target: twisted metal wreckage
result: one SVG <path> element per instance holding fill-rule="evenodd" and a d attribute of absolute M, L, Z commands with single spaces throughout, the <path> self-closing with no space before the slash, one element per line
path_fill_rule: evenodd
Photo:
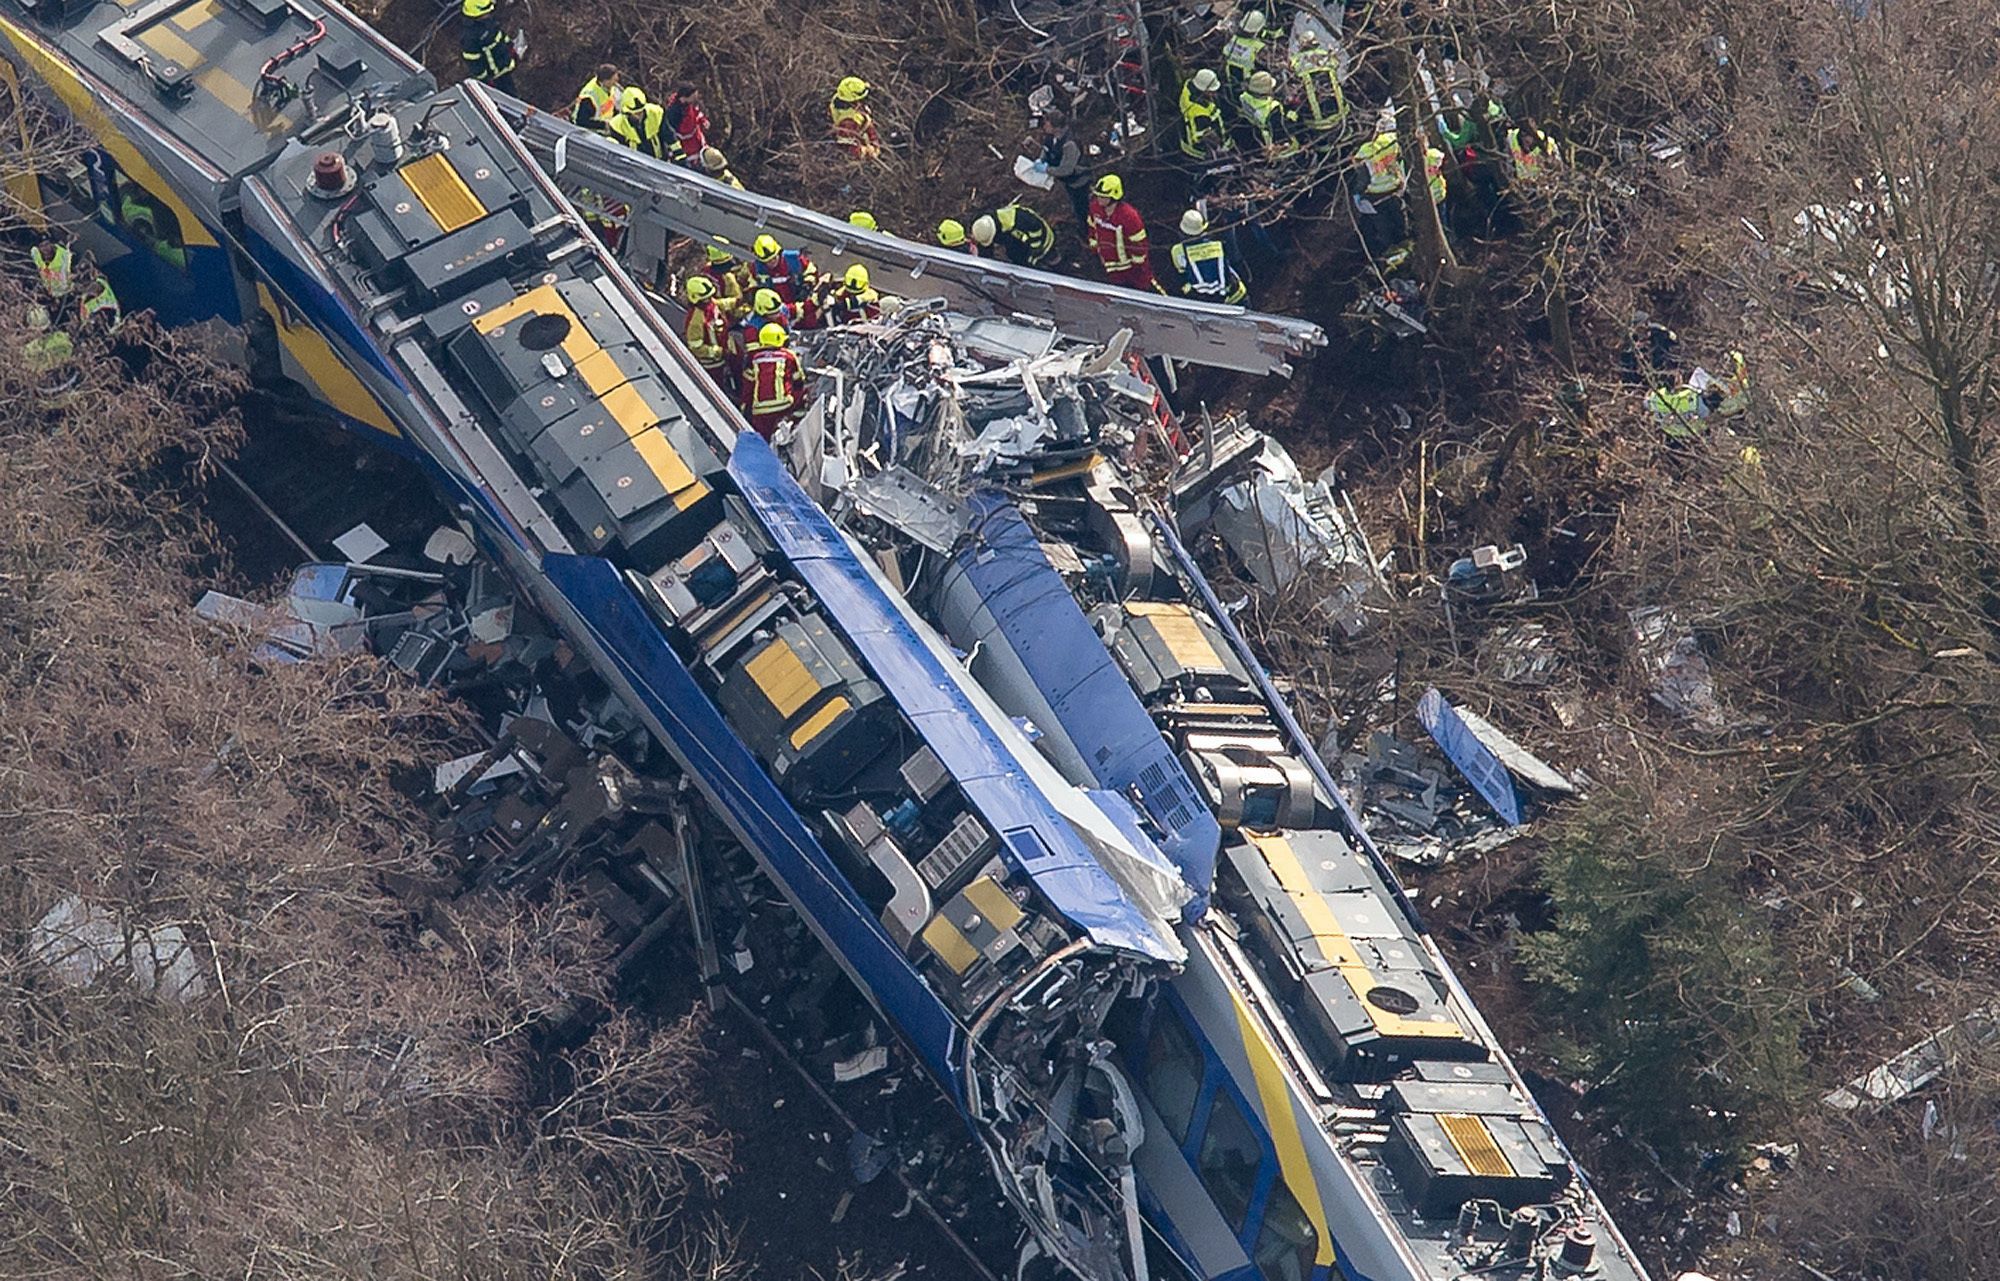
<path fill-rule="evenodd" d="M 254 352 L 354 428 L 418 461 L 455 519 L 430 548 L 446 583 L 316 568 L 297 579 L 266 652 L 273 662 L 362 641 L 423 680 L 476 683 L 499 717 L 495 746 L 437 779 L 474 883 L 524 888 L 564 873 L 586 886 L 628 937 L 627 969 L 652 967 L 671 916 L 688 921 L 707 972 L 720 963 L 704 868 L 749 858 L 963 1117 L 1028 1236 L 1018 1267 L 1116 1281 L 1164 1276 L 1399 1281 L 1587 1275 L 1634 1281 L 1645 1274 L 1534 1102 L 1188 548 L 1213 533 L 1258 583 L 1323 582 L 1329 626 L 1358 624 L 1376 571 L 1331 494 L 1239 422 L 1191 434 L 1166 409 L 1134 353 L 1270 370 L 1319 338 L 1309 325 L 957 259 L 851 229 L 526 118 L 476 85 L 447 90 L 347 11 L 286 0 L 157 0 L 137 7 L 0 0 L 3 52 L 96 142 L 82 171 L 47 176 L 22 198 L 74 231 L 133 305 L 156 305 L 164 321 L 242 323 Z M 745 227 L 786 223 L 827 256 L 942 284 L 952 310 L 919 302 L 881 325 L 813 337 L 819 399 L 778 454 L 750 431 L 562 194 L 589 162 L 591 184 L 618 179 L 665 194 L 634 204 L 634 224 L 741 243 Z M 1085 336 L 1020 318 L 1045 299 Z M 236 603 L 209 601 L 214 617 L 249 619 Z"/>

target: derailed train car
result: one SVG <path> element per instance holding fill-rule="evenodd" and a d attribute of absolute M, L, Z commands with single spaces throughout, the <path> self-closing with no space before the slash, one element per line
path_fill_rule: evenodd
<path fill-rule="evenodd" d="M 29 193 L 47 215 L 78 231 L 133 305 L 156 304 L 168 320 L 245 323 L 251 350 L 357 425 L 421 459 L 488 553 L 639 718 L 963 1113 L 1042 1259 L 1094 1280 L 1161 1276 L 1410 1279 L 1642 1274 L 1400 895 L 1177 536 L 1094 447 L 1062 473 L 957 499 L 906 469 L 910 501 L 939 509 L 927 542 L 830 493 L 845 529 L 725 402 L 476 89 L 446 90 L 345 11 L 286 0 L 159 0 L 138 4 L 0 0 L 0 38 L 31 89 L 89 130 L 96 147 Z M 913 462 L 934 444 L 914 435 L 879 463 Z"/>

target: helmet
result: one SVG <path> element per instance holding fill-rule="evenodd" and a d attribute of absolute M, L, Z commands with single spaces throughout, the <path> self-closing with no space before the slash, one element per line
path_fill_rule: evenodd
<path fill-rule="evenodd" d="M 703 276 L 693 276 L 686 282 L 685 291 L 687 300 L 690 304 L 699 305 L 714 297 L 717 291 L 713 281 Z"/>
<path fill-rule="evenodd" d="M 843 287 L 852 292 L 866 291 L 870 286 L 870 278 L 868 270 L 864 264 L 855 263 L 847 269 L 843 277 Z"/>
<path fill-rule="evenodd" d="M 1094 189 L 1097 195 L 1112 200 L 1122 200 L 1124 195 L 1124 187 L 1121 178 L 1115 174 L 1107 174 L 1097 180 Z"/>
<path fill-rule="evenodd" d="M 619 101 L 620 110 L 629 113 L 641 111 L 649 104 L 645 91 L 637 87 L 628 87 L 623 89 Z M 469 4 L 478 0 L 468 0 Z"/>
<path fill-rule="evenodd" d="M 947 218 L 940 222 L 937 229 L 937 240 L 943 247 L 954 248 L 964 245 L 967 239 L 966 230 L 962 223 L 955 219 Z"/>
<path fill-rule="evenodd" d="M 1180 217 L 1179 228 L 1183 235 L 1194 236 L 1204 234 L 1208 229 L 1208 222 L 1198 209 L 1189 209 Z"/>
<path fill-rule="evenodd" d="M 767 233 L 758 235 L 754 240 L 752 246 L 753 256 L 761 262 L 767 262 L 777 257 L 781 251 L 780 243 L 772 236 Z"/>
<path fill-rule="evenodd" d="M 784 306 L 782 297 L 774 290 L 767 288 L 760 288 L 755 291 L 752 297 L 752 306 L 755 313 L 761 315 L 777 315 Z"/>
<path fill-rule="evenodd" d="M 700 153 L 700 161 L 705 172 L 712 174 L 720 173 L 728 169 L 728 162 L 724 153 L 718 148 L 711 146 L 705 146 Z"/>
<path fill-rule="evenodd" d="M 1247 35 L 1256 36 L 1265 30 L 1267 23 L 1266 15 L 1260 10 L 1253 9 L 1244 15 L 1240 23 L 1240 30 Z"/>
<path fill-rule="evenodd" d="M 1220 87 L 1220 78 L 1213 70 L 1204 68 L 1197 71 L 1194 76 L 1192 82 L 1196 90 L 1205 93 L 1212 93 L 1218 91 Z"/>
<path fill-rule="evenodd" d="M 28 327 L 33 331 L 40 332 L 50 329 L 53 324 L 48 310 L 40 304 L 34 304 L 29 307 L 24 315 Z"/>
<path fill-rule="evenodd" d="M 1299 45 L 1307 47 L 1317 47 L 1320 42 L 1318 32 L 1310 28 L 1306 28 L 1298 33 L 1297 38 Z"/>
<path fill-rule="evenodd" d="M 477 19 L 489 16 L 494 12 L 496 5 L 495 0 L 462 0 L 461 9 L 462 16 L 469 19 Z"/>
<path fill-rule="evenodd" d="M 973 240 L 983 246 L 991 246 L 997 234 L 997 226 L 994 218 L 989 215 L 980 215 L 972 224 L 970 234 Z"/>
<path fill-rule="evenodd" d="M 849 224 L 871 231 L 880 231 L 876 220 L 870 212 L 863 210 L 857 210 L 850 213 L 847 218 Z"/>
<path fill-rule="evenodd" d="M 730 252 L 717 245 L 712 244 L 705 246 L 705 253 L 708 263 L 719 265 L 733 261 L 733 257 Z"/>
<path fill-rule="evenodd" d="M 774 322 L 763 325 L 758 332 L 758 341 L 760 346 L 768 348 L 783 347 L 787 342 L 787 333 L 784 327 L 780 324 Z"/>
<path fill-rule="evenodd" d="M 836 98 L 845 102 L 858 102 L 866 98 L 870 90 L 868 82 L 858 76 L 847 76 L 840 80 L 836 89 Z"/>
<path fill-rule="evenodd" d="M 1250 93 L 1260 96 L 1267 96 L 1274 92 L 1276 85 L 1275 77 L 1268 71 L 1259 70 L 1251 74 L 1247 81 L 1247 88 Z"/>

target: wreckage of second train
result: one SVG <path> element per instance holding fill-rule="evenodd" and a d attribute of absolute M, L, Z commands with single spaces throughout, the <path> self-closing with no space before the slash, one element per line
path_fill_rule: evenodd
<path fill-rule="evenodd" d="M 86 242 L 129 301 L 175 321 L 250 322 L 251 345 L 343 417 L 421 459 L 479 544 L 646 728 L 961 1111 L 1028 1232 L 1026 1255 L 1096 1281 L 1172 1276 L 1391 1281 L 1644 1275 L 1421 927 L 1190 555 L 1176 522 L 1233 480 L 1205 466 L 1180 477 L 1176 502 L 1142 495 L 1142 442 L 1160 471 L 1179 441 L 1121 346 L 1069 348 L 1047 330 L 911 311 L 886 334 L 826 340 L 822 406 L 783 456 L 752 435 L 476 87 L 440 91 L 425 73 L 346 11 L 289 0 L 157 0 L 135 4 L 0 0 L 0 39 L 31 94 L 91 131 L 94 149 L 23 195 Z"/>

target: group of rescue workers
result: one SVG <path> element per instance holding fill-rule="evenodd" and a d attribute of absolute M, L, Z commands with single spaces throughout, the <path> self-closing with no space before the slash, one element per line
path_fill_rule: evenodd
<path fill-rule="evenodd" d="M 37 298 L 25 308 L 25 335 L 21 348 L 22 365 L 35 378 L 39 394 L 53 396 L 68 392 L 81 380 L 81 369 L 76 360 L 79 340 L 116 334 L 123 326 L 122 310 L 113 286 L 87 254 L 81 256 L 67 243 L 44 237 L 28 253 L 36 275 Z"/>
<path fill-rule="evenodd" d="M 1351 154 L 1341 152 L 1351 127 L 1339 51 L 1315 19 L 1304 13 L 1276 30 L 1266 9 L 1244 5 L 1222 29 L 1216 67 L 1194 67 L 1179 87 L 1179 151 L 1193 181 L 1169 256 L 1175 290 L 1190 299 L 1242 304 L 1250 292 L 1233 231 L 1211 226 L 1209 198 L 1221 172 L 1335 156 L 1335 164 L 1306 164 L 1308 185 L 1324 172 L 1342 176 L 1364 246 L 1385 282 L 1410 253 L 1409 181 L 1394 107 L 1382 107 Z M 736 397 L 755 428 L 768 437 L 805 406 L 804 369 L 787 336 L 794 330 L 876 319 L 882 304 L 862 264 L 823 278 L 806 254 L 760 234 L 745 262 L 720 243 L 705 246 L 706 262 L 684 285 L 687 345 L 721 388 Z M 1446 231 L 1491 228 L 1511 218 L 1508 193 L 1532 187 L 1561 165 L 1561 149 L 1530 120 L 1512 118 L 1495 96 L 1485 91 L 1450 95 L 1422 133 L 1425 187 Z M 1038 170 L 1063 191 L 1081 238 L 1114 285 L 1166 293 L 1156 276 L 1147 225 L 1117 172 L 1094 175 L 1069 119 L 1053 110 L 1040 117 Z M 723 152 L 708 139 L 709 123 L 698 88 L 683 83 L 658 103 L 608 64 L 599 67 L 570 104 L 569 119 L 655 157 L 742 189 Z M 1043 214 L 1018 199 L 937 224 L 938 245 L 1031 268 L 1060 266 L 1057 230 Z M 522 42 L 501 29 L 493 0 L 462 0 L 463 50 L 468 74 L 510 92 Z M 834 145 L 855 161 L 875 161 L 883 150 L 867 79 L 848 74 L 834 85 L 827 110 Z M 586 219 L 615 251 L 630 211 L 585 192 L 576 199 Z M 879 233 L 871 213 L 856 209 L 848 221 Z M 1238 220 L 1256 233 L 1253 217 Z"/>

